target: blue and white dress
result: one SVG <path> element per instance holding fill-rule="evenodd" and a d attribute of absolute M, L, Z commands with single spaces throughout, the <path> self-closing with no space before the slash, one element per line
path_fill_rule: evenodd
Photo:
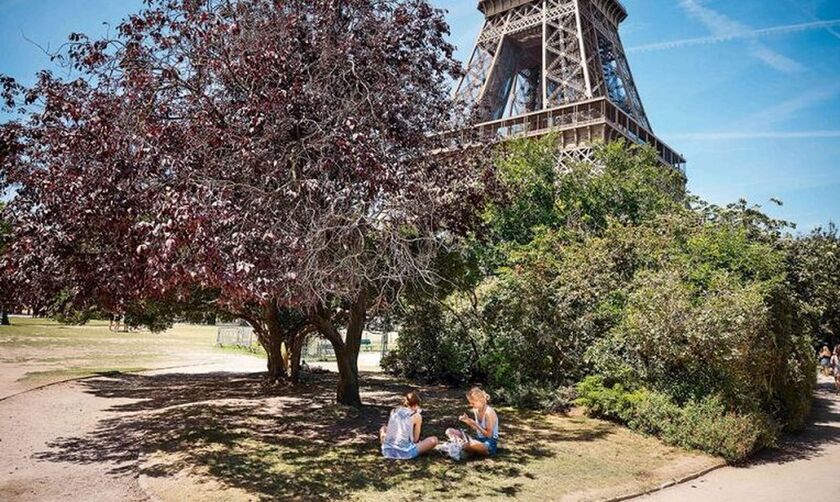
<path fill-rule="evenodd" d="M 490 455 L 495 455 L 497 451 L 499 432 L 499 418 L 497 413 L 496 416 L 496 420 L 492 432 L 491 437 L 487 437 L 482 431 L 486 429 L 486 422 L 489 411 L 495 411 L 488 405 L 485 410 L 484 416 L 482 420 L 479 420 L 478 415 L 478 411 L 474 409 L 475 420 L 481 429 L 481 430 L 476 431 L 476 440 L 483 443 L 487 448 Z"/>
<path fill-rule="evenodd" d="M 383 456 L 390 459 L 412 459 L 420 455 L 417 446 L 413 441 L 414 419 L 415 411 L 405 407 L 399 407 L 392 410 L 387 427 L 386 436 L 381 448 Z"/>

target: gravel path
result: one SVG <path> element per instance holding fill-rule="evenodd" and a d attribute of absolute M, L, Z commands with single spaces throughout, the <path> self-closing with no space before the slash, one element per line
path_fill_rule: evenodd
<path fill-rule="evenodd" d="M 762 453 L 748 466 L 739 468 L 729 467 L 718 470 L 696 480 L 637 500 L 644 502 L 674 501 L 685 502 L 738 502 L 749 501 L 772 502 L 787 502 L 840 500 L 840 398 L 834 393 L 832 380 L 821 378 L 815 403 L 813 422 L 804 433 L 789 438 L 782 443 L 779 449 Z"/>
<path fill-rule="evenodd" d="M 116 410 L 141 400 L 96 396 L 86 391 L 85 381 L 56 384 L 14 396 L 0 401 L 0 501 L 82 501 L 105 500 L 136 501 L 147 500 L 137 481 L 137 449 L 128 448 L 121 455 L 103 451 L 102 456 L 82 448 L 75 454 L 68 438 L 78 438 L 95 434 L 101 425 L 116 417 L 125 418 L 126 412 Z M 264 371 L 264 361 L 250 356 L 226 355 L 224 361 L 182 368 L 155 371 L 148 374 L 229 372 L 244 373 Z M 109 377 L 95 377 L 105 381 Z"/>

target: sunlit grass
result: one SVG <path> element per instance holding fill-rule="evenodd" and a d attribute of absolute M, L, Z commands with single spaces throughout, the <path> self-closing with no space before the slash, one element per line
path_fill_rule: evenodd
<path fill-rule="evenodd" d="M 107 321 L 94 321 L 82 326 L 62 325 L 51 320 L 22 317 L 12 317 L 12 326 L 0 326 L 0 363 L 18 366 L 26 370 L 16 381 L 26 387 L 30 387 L 112 371 L 136 371 L 186 362 L 194 362 L 203 355 L 219 355 L 219 349 L 215 348 L 216 327 L 178 324 L 166 332 L 157 334 L 142 330 L 126 332 L 112 332 Z"/>

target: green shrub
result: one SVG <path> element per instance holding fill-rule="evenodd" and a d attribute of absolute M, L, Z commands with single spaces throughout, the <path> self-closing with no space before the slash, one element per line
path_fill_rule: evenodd
<path fill-rule="evenodd" d="M 661 435 L 666 442 L 682 447 L 698 449 L 722 457 L 731 462 L 741 462 L 760 449 L 772 445 L 778 433 L 778 429 L 773 420 L 761 414 L 755 413 L 743 415 L 728 411 L 720 398 L 708 397 L 698 402 L 692 401 L 681 407 L 676 419 L 663 428 Z M 644 413 L 648 409 L 644 408 L 639 413 Z"/>
<path fill-rule="evenodd" d="M 550 412 L 565 412 L 573 406 L 577 397 L 576 389 L 572 386 L 555 388 L 537 384 L 519 384 L 490 388 L 494 401 L 519 408 L 534 409 Z"/>
<path fill-rule="evenodd" d="M 576 388 L 578 397 L 576 401 L 576 405 L 585 407 L 591 415 L 603 418 L 629 423 L 637 416 L 637 410 L 641 402 L 647 398 L 647 391 L 637 389 L 635 390 L 626 388 L 620 384 L 612 386 L 606 386 L 602 377 L 596 376 L 590 376 L 581 381 Z"/>
<path fill-rule="evenodd" d="M 805 312 L 806 330 L 815 349 L 827 344 L 831 347 L 840 342 L 840 234 L 836 225 L 832 223 L 826 228 L 815 228 L 809 235 L 794 239 L 787 239 L 785 243 L 788 254 L 787 266 L 790 272 L 790 282 L 797 300 Z"/>
<path fill-rule="evenodd" d="M 619 384 L 607 387 L 601 377 L 588 377 L 577 386 L 578 397 L 576 404 L 585 407 L 590 415 L 622 422 L 637 431 L 657 436 L 667 443 L 676 446 L 699 450 L 722 457 L 733 463 L 743 461 L 756 451 L 772 444 L 778 432 L 777 427 L 772 419 L 763 414 L 740 414 L 730 412 L 719 397 L 707 397 L 699 401 L 689 401 L 681 407 L 666 395 L 642 389 L 630 390 Z"/>
<path fill-rule="evenodd" d="M 404 316 L 399 338 L 395 348 L 386 354 L 380 363 L 384 371 L 392 375 L 432 383 L 441 383 L 455 385 L 466 385 L 481 378 L 477 368 L 479 354 L 474 342 L 468 338 L 472 335 L 446 311 L 442 305 L 431 302 L 420 302 L 409 306 Z"/>
<path fill-rule="evenodd" d="M 793 284 L 784 224 L 741 201 L 721 208 L 684 194 L 680 178 L 659 164 L 653 151 L 609 144 L 599 152 L 600 168 L 587 164 L 571 166 L 561 175 L 555 169 L 548 142 L 509 142 L 498 164 L 502 197 L 486 210 L 486 235 L 464 244 L 461 254 L 475 259 L 466 280 L 447 278 L 437 298 L 442 308 L 433 316 L 408 310 L 400 343 L 406 345 L 386 362 L 400 374 L 459 384 L 481 382 L 508 403 L 532 407 L 552 407 L 557 390 L 581 382 L 579 400 L 595 414 L 630 424 L 633 428 L 661 436 L 672 443 L 704 449 L 734 460 L 772 441 L 780 429 L 795 430 L 805 425 L 815 383 L 812 349 L 807 345 L 817 319 L 804 292 L 816 281 L 825 286 L 820 298 L 834 298 L 825 272 L 813 275 L 820 249 L 835 249 L 836 235 L 820 236 L 820 246 L 799 251 L 813 262 L 796 270 Z M 834 311 L 822 308 L 827 321 Z"/>

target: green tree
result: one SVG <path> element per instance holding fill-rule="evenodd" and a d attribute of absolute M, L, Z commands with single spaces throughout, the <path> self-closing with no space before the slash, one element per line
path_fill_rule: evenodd
<path fill-rule="evenodd" d="M 788 239 L 787 244 L 789 253 L 788 262 L 791 283 L 802 306 L 806 313 L 808 330 L 814 345 L 828 344 L 833 346 L 840 343 L 840 238 L 837 227 L 832 223 L 826 228 L 816 228 L 808 235 L 795 239 Z"/>
<path fill-rule="evenodd" d="M 683 180 L 678 172 L 662 169 L 651 150 L 618 143 L 605 146 L 598 152 L 599 165 L 578 164 L 561 174 L 557 172 L 554 137 L 535 140 L 522 140 L 503 145 L 496 164 L 502 195 L 484 214 L 487 236 L 464 244 L 463 254 L 473 266 L 460 269 L 470 275 L 466 280 L 459 279 L 458 269 L 445 274 L 455 286 L 433 291 L 434 302 L 419 298 L 409 299 L 400 349 L 385 362 L 393 373 L 452 382 L 484 381 L 510 401 L 533 404 L 553 401 L 551 394 L 559 388 L 572 384 L 585 373 L 584 355 L 588 347 L 615 322 L 617 304 L 621 304 L 621 285 L 632 273 L 626 248 L 599 238 L 616 222 L 638 223 L 683 206 Z"/>
<path fill-rule="evenodd" d="M 780 427 L 801 428 L 809 408 L 815 378 L 802 306 L 788 280 L 787 222 L 770 218 L 761 209 L 742 200 L 726 206 L 711 205 L 685 192 L 681 174 L 662 167 L 651 150 L 617 143 L 600 148 L 597 164 L 577 164 L 557 173 L 550 139 L 514 142 L 505 146 L 496 166 L 504 196 L 484 213 L 489 238 L 468 243 L 484 277 L 448 291 L 435 302 L 409 302 L 399 349 L 387 360 L 389 372 L 458 384 L 481 380 L 510 403 L 552 407 L 564 397 L 563 389 L 594 373 L 610 385 L 619 383 L 669 402 L 686 428 L 699 412 L 712 427 L 731 413 L 743 418 L 744 441 L 729 450 L 733 457 L 768 443 Z M 695 445 L 714 451 L 714 439 L 685 436 L 678 444 Z M 681 437 L 681 431 L 669 431 L 672 437 Z"/>

